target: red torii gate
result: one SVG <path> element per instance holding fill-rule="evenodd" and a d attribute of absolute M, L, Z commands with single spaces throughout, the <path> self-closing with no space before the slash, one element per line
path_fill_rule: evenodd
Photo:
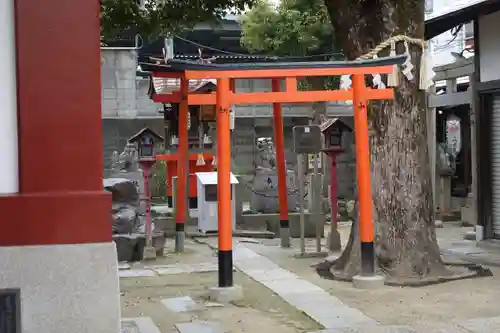
<path fill-rule="evenodd" d="M 362 252 L 362 274 L 369 276 L 374 274 L 374 236 L 372 210 L 367 111 L 367 101 L 393 99 L 393 89 L 375 89 L 367 87 L 365 83 L 365 75 L 388 74 L 393 72 L 394 65 L 401 65 L 405 60 L 404 55 L 363 61 L 323 62 L 220 64 L 211 64 L 177 60 L 169 60 L 166 65 L 152 64 L 141 64 L 143 70 L 150 71 L 153 78 L 180 79 L 180 90 L 167 94 L 152 93 L 152 100 L 161 103 L 179 103 L 179 146 L 177 154 L 178 178 L 176 192 L 176 231 L 184 234 L 184 224 L 186 220 L 186 190 L 188 147 L 187 113 L 189 105 L 216 105 L 218 185 L 218 239 L 219 287 L 233 287 L 232 258 L 231 188 L 230 181 L 231 162 L 230 119 L 230 104 L 273 103 L 281 229 L 289 228 L 284 144 L 282 103 L 290 103 L 341 100 L 352 100 L 354 108 L 357 176 L 360 216 L 360 232 Z M 297 78 L 317 76 L 340 76 L 352 74 L 352 88 L 345 90 L 313 91 L 297 91 Z M 272 79 L 272 92 L 235 93 L 234 79 L 258 79 L 261 78 Z M 216 93 L 203 94 L 189 93 L 188 88 L 189 80 L 217 79 Z M 283 78 L 285 82 L 285 90 L 281 91 L 280 82 Z"/>

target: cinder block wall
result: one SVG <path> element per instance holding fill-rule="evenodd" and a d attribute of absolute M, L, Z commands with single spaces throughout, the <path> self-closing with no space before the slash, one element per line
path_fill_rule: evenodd
<path fill-rule="evenodd" d="M 271 119 L 237 119 L 232 136 L 233 171 L 241 176 L 249 186 L 253 178 L 255 165 L 260 161 L 259 154 L 254 141 L 260 137 L 274 137 Z M 110 167 L 112 153 L 116 150 L 120 153 L 123 149 L 128 139 L 143 127 L 148 126 L 159 133 L 163 133 L 163 119 L 103 119 L 103 153 L 105 173 Z M 338 158 L 338 193 L 340 197 L 349 199 L 353 197 L 355 182 L 355 158 L 350 146 L 351 139 L 348 134 L 346 140 L 347 152 Z M 292 130 L 293 126 L 306 123 L 306 118 L 291 118 L 286 121 L 285 128 L 285 156 L 288 168 L 296 171 L 297 157 L 292 150 Z M 250 201 L 251 192 L 248 188 L 242 191 L 244 195 L 244 201 Z M 329 184 L 329 171 L 326 167 L 326 180 Z M 330 163 L 328 158 L 323 162 L 327 165 Z"/>

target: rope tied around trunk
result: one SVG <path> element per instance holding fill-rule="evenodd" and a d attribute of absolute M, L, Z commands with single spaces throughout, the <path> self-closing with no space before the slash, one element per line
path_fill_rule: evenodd
<path fill-rule="evenodd" d="M 389 56 L 396 56 L 396 44 L 403 42 L 405 45 L 405 53 L 407 56 L 407 61 L 401 66 L 403 67 L 402 71 L 408 80 L 412 80 L 414 77 L 412 71 L 414 67 L 411 60 L 409 45 L 414 45 L 420 47 L 422 51 L 420 62 L 419 83 L 419 89 L 423 90 L 427 90 L 433 83 L 432 79 L 435 74 L 432 69 L 430 54 L 428 48 L 428 42 L 424 40 L 416 38 L 412 38 L 405 35 L 396 35 L 382 42 L 369 52 L 357 58 L 356 60 L 365 60 L 377 58 L 380 52 L 390 47 L 390 52 Z M 395 87 L 399 85 L 398 65 L 394 65 L 394 69 L 392 73 L 388 74 L 387 83 L 388 87 Z M 350 88 L 350 78 L 344 77 L 344 88 Z M 376 81 L 379 88 L 385 88 L 385 86 L 378 81 L 379 77 L 373 76 Z"/>

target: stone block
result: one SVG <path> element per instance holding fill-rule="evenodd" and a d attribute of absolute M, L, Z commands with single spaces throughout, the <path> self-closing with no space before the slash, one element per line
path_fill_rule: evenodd
<path fill-rule="evenodd" d="M 143 259 L 143 255 L 144 247 L 146 242 L 145 235 L 133 234 L 128 234 L 124 235 L 120 234 L 113 235 L 113 240 L 116 244 L 118 259 L 119 262 L 126 261 L 140 261 Z"/>
<path fill-rule="evenodd" d="M 161 232 L 154 235 L 153 234 L 152 243 L 154 244 L 152 244 L 155 250 L 156 256 L 160 256 L 160 257 L 164 255 L 164 250 L 166 243 L 166 237 L 164 232 Z"/>
<path fill-rule="evenodd" d="M 471 226 L 474 225 L 476 225 L 476 215 L 474 211 L 471 206 L 464 206 L 466 207 L 461 207 L 461 221 L 466 223 Z"/>
<path fill-rule="evenodd" d="M 473 229 L 472 231 L 467 231 L 464 236 L 464 239 L 467 240 L 476 241 L 476 233 Z"/>
<path fill-rule="evenodd" d="M 377 275 L 369 276 L 363 276 L 359 275 L 353 277 L 353 286 L 358 289 L 376 289 L 380 288 L 384 286 L 384 277 L 382 276 Z"/>
<path fill-rule="evenodd" d="M 156 251 L 154 247 L 150 246 L 145 246 L 143 249 L 143 259 L 146 260 L 155 260 L 157 256 L 156 255 Z"/>
<path fill-rule="evenodd" d="M 276 237 L 279 237 L 280 233 L 280 217 L 278 213 L 276 214 L 248 214 L 242 215 L 245 226 L 251 226 L 257 228 L 265 228 L 267 231 L 274 232 Z M 290 211 L 289 215 L 290 233 L 290 237 L 295 238 L 300 238 L 300 213 L 291 213 Z M 312 238 L 316 237 L 316 226 L 311 217 L 311 214 L 305 212 L 305 238 Z M 324 228 L 321 228 L 321 237 L 324 237 Z M 319 218 L 324 218 L 324 216 Z"/>
<path fill-rule="evenodd" d="M 140 261 L 144 259 L 144 248 L 146 244 L 146 238 L 144 234 L 116 234 L 112 236 L 117 248 L 118 262 L 130 262 Z M 163 253 L 166 242 L 166 238 L 164 232 L 153 235 L 153 247 L 157 256 L 163 256 Z"/>
<path fill-rule="evenodd" d="M 176 313 L 183 312 L 196 311 L 201 309 L 201 306 L 196 303 L 191 297 L 187 296 L 182 296 L 184 297 L 178 297 L 166 299 L 161 300 L 161 303 L 169 310 Z"/>
<path fill-rule="evenodd" d="M 131 269 L 129 270 L 123 270 L 119 271 L 119 277 L 122 278 L 129 278 L 148 277 L 152 277 L 157 275 L 152 270 L 144 269 Z"/>
<path fill-rule="evenodd" d="M 228 303 L 233 301 L 237 301 L 243 299 L 243 290 L 241 286 L 234 285 L 230 287 L 214 287 L 210 289 L 210 300 L 223 303 Z"/>
<path fill-rule="evenodd" d="M 116 99 L 117 95 L 116 89 L 108 89 L 105 88 L 101 89 L 102 93 L 101 97 L 103 100 L 110 99 Z"/>

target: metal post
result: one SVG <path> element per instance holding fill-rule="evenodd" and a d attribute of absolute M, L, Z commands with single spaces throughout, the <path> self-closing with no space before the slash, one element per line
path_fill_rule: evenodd
<path fill-rule="evenodd" d="M 321 194 L 319 185 L 319 176 L 318 172 L 319 166 L 318 167 L 319 154 L 314 154 L 313 161 L 313 169 L 312 184 L 311 188 L 314 194 L 312 207 L 313 209 L 312 216 L 314 216 L 314 220 L 316 228 L 316 252 L 319 253 L 321 252 L 321 242 L 322 230 L 323 226 L 321 222 L 319 210 L 321 201 Z"/>
<path fill-rule="evenodd" d="M 303 255 L 305 254 L 305 221 L 304 208 L 304 204 L 305 188 L 304 190 L 305 183 L 304 160 L 304 154 L 297 154 L 298 175 L 299 191 L 300 218 L 300 254 Z"/>

